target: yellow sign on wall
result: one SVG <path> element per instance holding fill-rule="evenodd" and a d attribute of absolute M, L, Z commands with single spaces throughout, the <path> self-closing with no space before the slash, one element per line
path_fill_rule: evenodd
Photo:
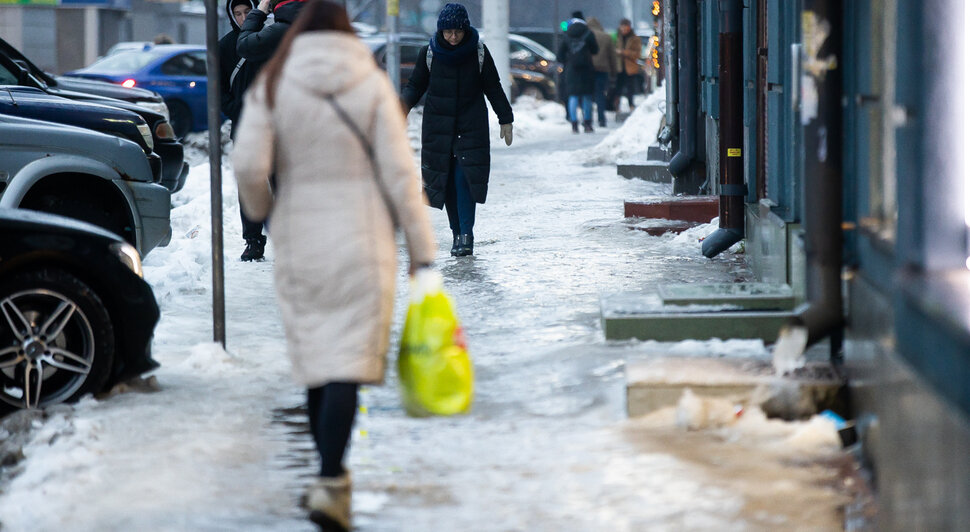
<path fill-rule="evenodd" d="M 742 150 L 739 148 L 728 148 L 727 152 L 727 156 L 730 157 L 741 157 L 742 155 Z"/>
<path fill-rule="evenodd" d="M 398 16 L 400 11 L 399 4 L 399 0 L 387 0 L 387 14 L 390 16 Z"/>

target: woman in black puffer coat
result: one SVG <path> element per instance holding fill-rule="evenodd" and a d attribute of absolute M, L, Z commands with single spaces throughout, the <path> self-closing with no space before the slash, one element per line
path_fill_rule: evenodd
<path fill-rule="evenodd" d="M 425 191 L 432 208 L 446 208 L 453 235 L 452 256 L 467 256 L 473 253 L 473 231 L 476 203 L 484 203 L 486 199 L 490 165 L 488 117 L 485 96 L 489 100 L 501 124 L 501 136 L 509 146 L 512 141 L 513 111 L 501 85 L 497 70 L 487 47 L 480 43 L 478 32 L 470 24 L 466 9 L 461 4 L 449 3 L 440 12 L 437 31 L 429 46 L 422 48 L 415 68 L 401 97 L 408 113 L 427 91 L 422 128 L 422 173 Z"/>

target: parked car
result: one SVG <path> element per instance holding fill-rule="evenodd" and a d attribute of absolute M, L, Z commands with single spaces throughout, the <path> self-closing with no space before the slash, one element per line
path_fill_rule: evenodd
<path fill-rule="evenodd" d="M 551 100 L 556 98 L 556 85 L 559 74 L 562 70 L 553 53 L 535 41 L 519 35 L 510 34 L 510 64 L 513 81 L 511 90 L 513 98 L 521 94 L 528 94 L 538 98 Z M 401 33 L 398 38 L 400 43 L 401 67 L 400 79 L 402 88 L 406 85 L 418 61 L 426 61 L 426 56 L 420 56 L 420 50 L 430 42 L 430 36 L 418 33 Z M 358 29 L 358 35 L 370 47 L 378 64 L 386 70 L 386 55 L 387 33 L 367 33 Z"/>
<path fill-rule="evenodd" d="M 515 34 L 509 34 L 510 56 L 510 67 L 513 78 L 512 95 L 513 99 L 521 95 L 529 95 L 538 99 L 557 100 L 557 86 L 562 69 L 562 65 L 558 62 L 554 53 L 537 42 L 524 36 Z"/>
<path fill-rule="evenodd" d="M 205 130 L 207 126 L 207 103 L 206 50 L 204 46 L 190 45 L 153 45 L 139 50 L 121 51 L 104 57 L 84 68 L 66 73 L 67 76 L 111 82 L 127 87 L 138 87 L 158 92 L 164 100 L 168 109 L 171 123 L 177 138 L 183 138 L 188 132 Z"/>
<path fill-rule="evenodd" d="M 58 89 L 90 94 L 109 98 L 113 98 L 133 103 L 162 115 L 167 121 L 169 117 L 168 108 L 160 95 L 155 92 L 136 87 L 124 87 L 117 84 L 101 81 L 57 75 L 43 71 L 15 48 L 0 38 L 0 56 L 6 57 L 12 62 L 20 66 L 51 89 Z"/>
<path fill-rule="evenodd" d="M 181 190 L 190 168 L 184 159 L 184 147 L 175 138 L 174 131 L 167 119 L 161 114 L 152 109 L 136 103 L 66 89 L 57 85 L 53 86 L 48 85 L 45 80 L 39 77 L 21 61 L 12 59 L 0 45 L 0 84 L 11 84 L 38 89 L 50 95 L 63 97 L 74 100 L 101 104 L 128 110 L 138 114 L 145 120 L 151 130 L 153 143 L 152 149 L 161 159 L 161 183 L 174 192 Z M 102 83 L 85 80 L 81 81 L 88 83 Z M 165 109 L 165 104 L 160 102 L 161 107 Z"/>
<path fill-rule="evenodd" d="M 406 85 L 415 67 L 418 60 L 426 60 L 419 56 L 420 49 L 429 43 L 431 37 L 418 33 L 399 33 L 400 49 L 400 83 L 402 88 Z M 378 65 L 386 71 L 387 59 L 386 53 L 387 33 L 378 33 L 358 34 L 371 50 Z"/>
<path fill-rule="evenodd" d="M 159 310 L 150 286 L 143 280 L 139 253 L 118 236 L 92 225 L 63 217 L 21 209 L 0 208 L 0 373 L 0 417 L 18 409 L 43 407 L 77 400 L 86 394 L 105 391 L 115 384 L 159 367 L 150 352 L 152 334 L 159 318 Z"/>
<path fill-rule="evenodd" d="M 144 150 L 134 142 L 118 136 L 72 126 L 10 116 L 0 113 L 0 207 L 25 208 L 66 216 L 91 223 L 117 234 L 136 248 L 143 257 L 155 247 L 167 245 L 171 236 L 170 216 L 171 192 L 163 186 L 156 184 Z M 0 255 L 0 260 L 6 261 L 8 257 Z M 79 104 L 65 100 L 70 106 Z"/>

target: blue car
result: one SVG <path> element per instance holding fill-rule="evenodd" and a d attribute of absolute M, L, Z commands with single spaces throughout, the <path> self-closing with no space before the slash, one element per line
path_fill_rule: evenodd
<path fill-rule="evenodd" d="M 142 49 L 121 51 L 104 57 L 85 68 L 65 74 L 69 76 L 112 82 L 128 87 L 138 87 L 157 92 L 162 96 L 169 110 L 171 124 L 177 137 L 182 138 L 189 132 L 206 130 L 207 126 L 207 103 L 206 50 L 204 46 L 194 45 L 145 45 Z"/>

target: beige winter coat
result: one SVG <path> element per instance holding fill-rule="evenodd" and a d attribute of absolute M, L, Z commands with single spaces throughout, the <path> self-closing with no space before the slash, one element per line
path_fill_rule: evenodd
<path fill-rule="evenodd" d="M 391 216 L 378 184 L 385 189 L 405 237 L 412 262 L 429 264 L 435 257 L 435 247 L 419 175 L 409 144 L 402 109 L 386 76 L 377 67 L 367 46 L 351 34 L 336 32 L 310 32 L 297 37 L 278 84 L 274 109 L 265 102 L 265 82 L 259 77 L 247 94 L 231 159 L 238 183 L 241 206 L 249 217 L 258 220 L 270 216 L 269 229 L 275 252 L 275 284 L 287 336 L 287 350 L 296 380 L 310 388 L 336 381 L 370 383 L 383 381 L 397 269 L 397 248 Z M 365 150 L 325 98 L 330 93 L 366 135 L 376 153 L 378 168 L 376 177 Z M 271 194 L 267 176 L 276 171 L 276 198 Z"/>
<path fill-rule="evenodd" d="M 606 33 L 604 28 L 600 22 L 594 17 L 588 18 L 588 26 L 596 38 L 599 49 L 598 53 L 593 56 L 593 63 L 594 69 L 598 72 L 608 73 L 611 78 L 615 77 L 617 70 L 617 56 L 613 41 L 610 35 Z"/>

